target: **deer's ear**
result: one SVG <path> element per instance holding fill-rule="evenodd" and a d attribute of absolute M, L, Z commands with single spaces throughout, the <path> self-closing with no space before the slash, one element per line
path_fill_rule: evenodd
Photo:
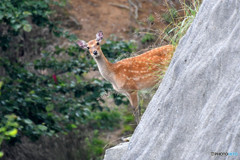
<path fill-rule="evenodd" d="M 100 31 L 96 34 L 96 41 L 101 42 L 101 41 L 103 38 L 103 33 L 104 32 Z"/>
<path fill-rule="evenodd" d="M 81 40 L 80 39 L 77 43 L 79 46 L 80 47 L 83 49 L 86 49 L 87 47 L 87 43 L 85 41 Z"/>

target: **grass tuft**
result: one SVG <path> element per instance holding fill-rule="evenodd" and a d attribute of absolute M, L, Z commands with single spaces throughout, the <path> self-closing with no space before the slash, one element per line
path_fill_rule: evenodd
<path fill-rule="evenodd" d="M 183 16 L 176 16 L 175 12 L 171 11 L 172 9 L 173 8 L 169 8 L 169 12 L 171 16 L 171 21 L 169 18 L 168 22 L 170 22 L 168 26 L 164 31 L 165 35 L 163 38 L 165 40 L 170 41 L 172 45 L 177 46 L 179 42 L 179 40 L 183 37 L 195 18 L 201 4 L 201 0 L 195 0 L 190 4 L 185 3 L 185 1 L 181 3 L 181 8 L 178 12 L 178 13 L 182 12 L 183 14 Z"/>

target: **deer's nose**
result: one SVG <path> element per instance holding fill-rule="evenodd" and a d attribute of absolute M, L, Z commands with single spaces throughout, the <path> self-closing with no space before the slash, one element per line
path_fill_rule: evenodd
<path fill-rule="evenodd" d="M 95 55 L 97 55 L 98 54 L 96 50 L 92 53 Z"/>

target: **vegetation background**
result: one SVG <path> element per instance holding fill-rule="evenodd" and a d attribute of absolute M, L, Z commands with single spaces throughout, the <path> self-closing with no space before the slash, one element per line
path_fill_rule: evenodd
<path fill-rule="evenodd" d="M 108 82 L 104 81 L 98 73 L 96 64 L 87 52 L 79 48 L 75 43 L 77 39 L 92 40 L 100 29 L 104 32 L 105 40 L 101 48 L 106 56 L 112 63 L 127 57 L 136 55 L 152 48 L 171 43 L 176 46 L 179 40 L 185 33 L 195 16 L 201 1 L 191 0 L 185 1 L 175 0 L 171 1 L 163 0 L 108 0 L 104 1 L 92 0 L 1 0 L 0 7 L 0 138 L 1 151 L 0 158 L 8 160 L 40 160 L 44 159 L 53 160 L 76 160 L 92 160 L 103 159 L 104 150 L 121 142 L 121 138 L 130 136 L 133 132 L 136 125 L 126 98 L 116 93 Z M 140 93 L 140 105 L 146 108 L 154 89 Z"/>

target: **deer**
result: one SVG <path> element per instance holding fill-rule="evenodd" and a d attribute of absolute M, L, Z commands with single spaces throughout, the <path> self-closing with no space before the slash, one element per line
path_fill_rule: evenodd
<path fill-rule="evenodd" d="M 103 53 L 100 44 L 103 38 L 103 32 L 99 31 L 96 35 L 96 39 L 91 40 L 87 43 L 83 40 L 78 40 L 77 45 L 83 49 L 88 49 L 91 55 L 94 59 L 97 64 L 100 73 L 103 78 L 111 83 L 113 87 L 113 89 L 127 97 L 133 110 L 133 114 L 138 125 L 141 114 L 141 110 L 139 106 L 138 97 L 138 91 L 144 89 L 150 88 L 156 85 L 160 80 L 159 75 L 165 67 L 169 65 L 171 59 L 174 51 L 174 46 L 170 45 L 166 45 L 161 47 L 155 48 L 151 50 L 137 56 L 123 59 L 115 63 L 110 63 Z"/>

